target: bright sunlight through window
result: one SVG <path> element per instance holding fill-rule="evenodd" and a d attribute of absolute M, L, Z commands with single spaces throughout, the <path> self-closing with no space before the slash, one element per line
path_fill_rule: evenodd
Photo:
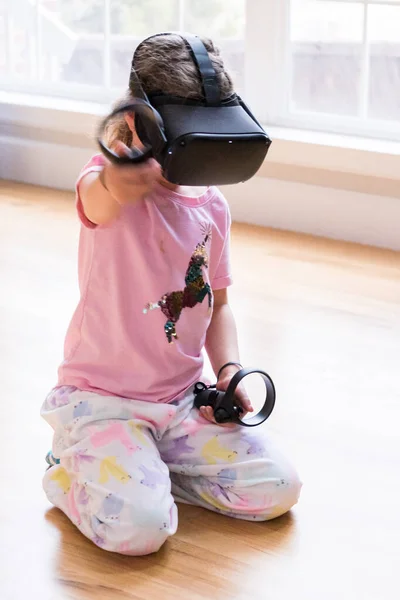
<path fill-rule="evenodd" d="M 0 0 L 0 84 L 2 89 L 108 103 L 126 87 L 132 53 L 141 38 L 157 31 L 182 30 L 212 36 L 219 44 L 236 81 L 236 86 L 264 122 L 276 125 L 367 135 L 400 140 L 400 0 L 326 0 Z"/>

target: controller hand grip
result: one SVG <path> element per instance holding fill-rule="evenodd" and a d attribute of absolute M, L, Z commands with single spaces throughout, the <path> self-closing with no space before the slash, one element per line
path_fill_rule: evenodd
<path fill-rule="evenodd" d="M 109 148 L 99 139 L 98 143 L 102 152 L 107 159 L 111 162 L 115 164 L 123 165 L 134 164 L 138 164 L 144 162 L 153 156 L 153 152 L 151 146 L 143 151 L 136 149 L 131 148 L 127 154 L 123 155 L 119 155 Z"/>
<path fill-rule="evenodd" d="M 99 127 L 97 135 L 97 142 L 103 155 L 114 164 L 125 165 L 142 163 L 161 151 L 166 141 L 163 122 L 161 116 L 149 103 L 144 100 L 138 98 L 128 104 L 119 107 L 106 117 L 104 118 Z M 143 120 L 150 131 L 150 136 L 153 141 L 153 145 L 146 145 L 142 151 L 137 148 L 131 148 L 128 154 L 120 156 L 110 148 L 103 140 L 103 133 L 111 120 L 118 116 L 128 112 L 133 112 Z"/>
<path fill-rule="evenodd" d="M 198 409 L 202 406 L 212 406 L 215 420 L 219 423 L 235 423 L 247 427 L 255 427 L 265 422 L 271 414 L 275 406 L 276 394 L 274 383 L 267 373 L 258 369 L 243 369 L 234 375 L 230 383 L 226 392 L 218 391 L 215 386 L 208 386 L 201 382 L 196 383 L 194 389 L 195 399 L 194 404 Z M 264 382 L 266 390 L 266 395 L 263 407 L 255 416 L 245 420 L 240 419 L 244 411 L 235 398 L 235 392 L 237 387 L 244 378 L 251 374 L 259 374 L 262 378 Z"/>

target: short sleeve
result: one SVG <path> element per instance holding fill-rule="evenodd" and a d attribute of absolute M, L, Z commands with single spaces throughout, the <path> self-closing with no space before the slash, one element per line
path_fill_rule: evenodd
<path fill-rule="evenodd" d="M 233 281 L 231 270 L 230 249 L 230 238 L 231 218 L 228 206 L 224 198 L 225 208 L 224 236 L 222 246 L 222 250 L 220 253 L 219 259 L 211 284 L 212 290 L 217 290 L 224 289 L 232 285 Z"/>
<path fill-rule="evenodd" d="M 86 217 L 80 195 L 79 187 L 82 180 L 86 175 L 92 172 L 100 172 L 104 167 L 106 161 L 102 155 L 99 154 L 92 157 L 91 159 L 85 166 L 80 173 L 75 186 L 76 192 L 76 206 L 79 218 L 82 224 L 86 227 L 90 229 L 94 229 L 98 226 L 93 223 Z"/>

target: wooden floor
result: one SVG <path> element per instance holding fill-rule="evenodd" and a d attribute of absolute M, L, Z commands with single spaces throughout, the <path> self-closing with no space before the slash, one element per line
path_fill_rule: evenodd
<path fill-rule="evenodd" d="M 61 357 L 63 336 L 77 296 L 75 255 L 78 230 L 71 195 L 0 181 L 0 362 L 2 395 L 0 429 L 0 600 L 126 600 L 130 599 L 163 600 L 343 600 L 394 600 L 400 598 L 400 254 L 238 225 L 233 231 L 233 254 L 236 285 L 231 294 L 239 325 L 243 362 L 263 367 L 272 374 L 278 389 L 277 408 L 270 420 L 270 432 L 296 460 L 304 485 L 301 501 L 291 514 L 273 522 L 257 524 L 235 521 L 191 507 L 180 507 L 180 527 L 177 535 L 156 555 L 139 559 L 107 554 L 86 541 L 60 513 L 50 507 L 40 488 L 45 456 L 52 434 L 37 414 L 44 395 L 55 382 L 56 369 Z"/>

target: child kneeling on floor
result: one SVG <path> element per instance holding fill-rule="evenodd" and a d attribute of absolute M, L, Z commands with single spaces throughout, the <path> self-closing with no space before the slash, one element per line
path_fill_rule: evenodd
<path fill-rule="evenodd" d="M 117 166 L 106 161 L 102 155 L 95 155 L 83 169 L 77 183 L 77 209 L 81 222 L 79 257 L 80 299 L 66 335 L 64 360 L 59 370 L 58 383 L 42 406 L 42 415 L 54 430 L 53 446 L 43 484 L 49 501 L 64 512 L 83 534 L 103 549 L 133 556 L 156 552 L 177 529 L 177 502 L 189 503 L 235 518 L 259 521 L 272 519 L 286 513 L 297 501 L 302 487 L 295 469 L 273 446 L 264 427 L 255 429 L 216 425 L 210 406 L 200 412 L 193 407 L 193 384 L 202 378 L 204 348 L 217 375 L 223 365 L 217 387 L 224 391 L 239 368 L 239 355 L 235 323 L 226 290 L 232 284 L 229 251 L 230 215 L 226 200 L 217 188 L 195 189 L 173 185 L 163 178 L 159 165 L 153 159 L 135 166 Z M 136 50 L 133 64 L 145 91 L 198 99 L 203 95 L 199 74 L 184 40 L 174 33 L 147 38 Z M 108 141 L 120 154 L 133 145 L 140 146 L 133 115 L 127 114 L 107 130 Z M 203 40 L 218 76 L 221 98 L 233 94 L 232 82 L 213 43 Z M 246 411 L 253 410 L 249 399 L 242 391 L 241 402 Z M 123 100 L 132 100 L 132 89 Z"/>

